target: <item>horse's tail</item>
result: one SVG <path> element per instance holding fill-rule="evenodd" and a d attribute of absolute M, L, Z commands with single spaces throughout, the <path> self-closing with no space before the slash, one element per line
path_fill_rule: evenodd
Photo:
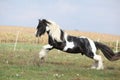
<path fill-rule="evenodd" d="M 102 43 L 98 42 L 94 42 L 96 47 L 96 48 L 100 49 L 106 58 L 111 61 L 115 61 L 119 59 L 120 59 L 120 52 L 118 52 L 114 53 L 113 50 L 106 45 Z"/>

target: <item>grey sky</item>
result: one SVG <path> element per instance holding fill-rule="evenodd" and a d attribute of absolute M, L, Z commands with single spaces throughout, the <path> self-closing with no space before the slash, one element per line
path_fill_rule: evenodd
<path fill-rule="evenodd" d="M 115 34 L 120 35 L 120 0 L 0 0 L 0 25 L 6 25 L 17 26 L 21 26 L 36 27 L 38 22 L 38 19 L 43 18 L 49 19 L 54 21 L 60 25 L 62 29 L 71 30 L 76 30 L 92 32 L 106 33 L 111 34 Z"/>

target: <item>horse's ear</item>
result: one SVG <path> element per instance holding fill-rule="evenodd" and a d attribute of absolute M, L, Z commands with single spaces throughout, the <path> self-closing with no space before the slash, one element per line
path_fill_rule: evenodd
<path fill-rule="evenodd" d="M 41 19 L 38 19 L 39 22 L 41 22 Z"/>
<path fill-rule="evenodd" d="M 43 22 L 47 22 L 47 20 L 46 19 L 42 19 Z"/>

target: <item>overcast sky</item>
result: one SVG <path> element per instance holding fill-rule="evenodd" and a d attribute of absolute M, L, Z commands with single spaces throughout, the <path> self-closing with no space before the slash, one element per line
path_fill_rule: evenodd
<path fill-rule="evenodd" d="M 60 25 L 61 28 L 67 30 L 77 30 L 90 32 L 94 32 L 111 34 L 115 34 L 120 35 L 120 0 L 0 0 L 0 25 L 20 26 L 32 27 L 36 27 L 38 23 L 38 19 L 42 19 L 43 18 L 47 19 L 52 20 Z"/>

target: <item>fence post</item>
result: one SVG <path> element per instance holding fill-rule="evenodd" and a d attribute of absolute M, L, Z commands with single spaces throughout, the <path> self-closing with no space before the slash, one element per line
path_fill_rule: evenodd
<path fill-rule="evenodd" d="M 116 52 L 118 52 L 118 47 L 119 41 L 117 39 L 116 44 Z"/>
<path fill-rule="evenodd" d="M 15 43 L 14 46 L 14 52 L 16 50 L 16 46 L 17 44 L 18 38 L 20 31 L 17 32 Z"/>

